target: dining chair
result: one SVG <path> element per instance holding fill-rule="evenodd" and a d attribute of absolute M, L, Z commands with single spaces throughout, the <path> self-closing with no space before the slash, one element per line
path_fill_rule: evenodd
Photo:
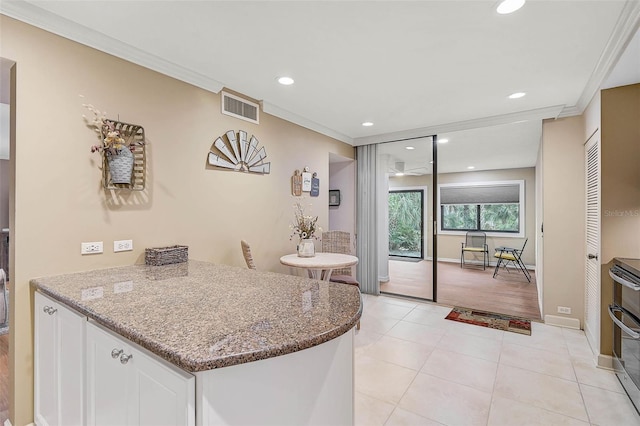
<path fill-rule="evenodd" d="M 526 238 L 521 249 L 506 247 L 497 247 L 494 257 L 498 259 L 493 276 L 495 278 L 501 265 L 508 271 L 507 267 L 510 263 L 512 264 L 523 273 L 528 282 L 531 282 L 530 274 L 521 258 L 522 254 L 529 238 Z"/>
<path fill-rule="evenodd" d="M 351 254 L 351 248 L 350 233 L 345 231 L 331 230 L 322 233 L 322 239 L 321 244 L 322 248 L 322 252 L 331 253 Z M 360 284 L 352 275 L 352 269 L 350 268 L 334 269 L 330 277 L 330 281 L 333 282 L 347 284 L 356 286 L 360 289 Z M 360 320 L 356 325 L 356 329 L 360 330 Z"/>
<path fill-rule="evenodd" d="M 251 253 L 250 245 L 245 240 L 241 240 L 241 246 L 243 255 L 248 268 L 251 269 L 256 270 L 256 266 Z"/>
<path fill-rule="evenodd" d="M 479 254 L 482 253 L 483 257 L 483 271 L 489 263 L 488 246 L 486 242 L 486 233 L 479 231 L 469 231 L 466 233 L 465 242 L 461 242 L 461 260 L 460 262 L 461 268 L 466 265 L 465 260 L 465 253 Z"/>

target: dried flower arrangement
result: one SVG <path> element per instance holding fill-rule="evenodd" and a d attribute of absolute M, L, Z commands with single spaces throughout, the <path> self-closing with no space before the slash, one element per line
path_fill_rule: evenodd
<path fill-rule="evenodd" d="M 319 239 L 315 234 L 317 232 L 322 232 L 322 228 L 317 225 L 318 216 L 312 216 L 305 213 L 305 209 L 302 203 L 303 199 L 302 197 L 296 197 L 297 201 L 293 204 L 294 212 L 294 223 L 289 225 L 292 232 L 290 239 L 291 241 L 296 235 L 300 240 L 307 239 Z M 310 203 L 308 207 L 312 207 Z"/>
<path fill-rule="evenodd" d="M 144 141 L 137 141 L 135 136 L 140 127 L 132 125 L 125 125 L 120 128 L 116 127 L 116 123 L 106 118 L 106 112 L 102 112 L 90 104 L 84 104 L 82 105 L 94 114 L 91 119 L 83 114 L 83 117 L 88 126 L 93 127 L 101 140 L 101 144 L 91 146 L 91 152 L 96 152 L 100 153 L 104 152 L 108 155 L 116 155 L 120 154 L 121 150 L 126 147 L 132 152 L 135 150 L 136 144 L 144 144 Z"/>

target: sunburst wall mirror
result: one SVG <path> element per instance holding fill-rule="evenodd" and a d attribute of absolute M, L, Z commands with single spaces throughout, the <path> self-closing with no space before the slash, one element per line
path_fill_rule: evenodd
<path fill-rule="evenodd" d="M 241 130 L 237 132 L 230 130 L 222 136 L 216 138 L 208 155 L 208 163 L 213 166 L 240 172 L 263 174 L 270 174 L 270 162 L 265 162 L 267 155 L 264 147 L 259 147 L 259 140 L 253 135 L 248 140 L 246 132 Z"/>

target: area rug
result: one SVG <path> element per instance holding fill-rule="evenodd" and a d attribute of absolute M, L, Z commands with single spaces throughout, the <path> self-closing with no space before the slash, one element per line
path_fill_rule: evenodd
<path fill-rule="evenodd" d="M 454 307 L 450 313 L 445 318 L 450 320 L 501 330 L 527 335 L 531 335 L 531 324 L 530 320 L 524 318 L 467 308 L 459 307 Z"/>

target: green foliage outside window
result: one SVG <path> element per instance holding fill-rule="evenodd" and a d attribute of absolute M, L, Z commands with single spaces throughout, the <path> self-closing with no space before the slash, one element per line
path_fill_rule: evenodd
<path fill-rule="evenodd" d="M 422 205 L 422 191 L 409 191 L 407 192 L 390 192 L 388 201 L 389 211 L 389 252 L 417 251 L 421 250 Z"/>
<path fill-rule="evenodd" d="M 509 203 L 507 204 L 456 204 L 442 205 L 441 210 L 442 230 L 474 230 L 494 232 L 519 232 L 519 204 L 515 203 Z"/>

